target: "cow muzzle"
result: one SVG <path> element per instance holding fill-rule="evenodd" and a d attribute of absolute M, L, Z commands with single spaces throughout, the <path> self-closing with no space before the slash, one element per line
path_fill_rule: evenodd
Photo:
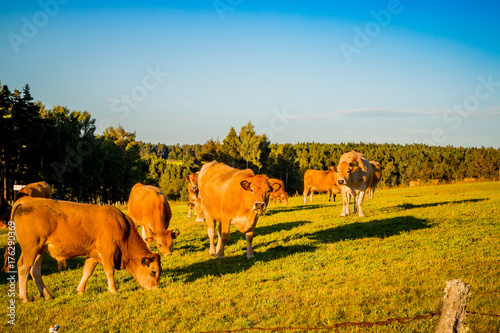
<path fill-rule="evenodd" d="M 261 212 L 265 211 L 266 207 L 266 204 L 263 202 L 255 202 L 253 208 L 253 210 L 257 212 Z"/>

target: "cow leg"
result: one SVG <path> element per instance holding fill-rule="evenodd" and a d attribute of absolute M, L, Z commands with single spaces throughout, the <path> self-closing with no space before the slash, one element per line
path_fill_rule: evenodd
<path fill-rule="evenodd" d="M 67 263 L 65 259 L 61 259 L 63 260 L 57 260 L 58 266 L 58 271 L 62 271 L 63 269 L 66 270 L 67 268 Z"/>
<path fill-rule="evenodd" d="M 30 272 L 33 279 L 40 293 L 40 297 L 45 297 L 45 299 L 51 299 L 51 296 L 43 282 L 42 278 L 41 277 L 41 264 L 43 259 L 43 255 L 42 254 L 38 254 L 32 267 L 31 268 Z"/>
<path fill-rule="evenodd" d="M 192 206 L 191 205 L 187 205 L 189 206 L 189 210 L 187 214 L 187 216 L 189 219 L 192 215 Z"/>
<path fill-rule="evenodd" d="M 224 256 L 224 248 L 227 243 L 229 239 L 230 220 L 225 218 L 223 218 L 219 225 L 218 234 L 217 254 L 217 258 L 223 258 Z"/>
<path fill-rule="evenodd" d="M 332 201 L 331 200 L 332 191 L 330 189 L 328 190 L 327 191 L 328 202 Z"/>
<path fill-rule="evenodd" d="M 355 191 L 353 194 L 353 214 L 356 214 L 357 210 L 358 202 L 358 193 Z"/>
<path fill-rule="evenodd" d="M 347 192 L 344 187 L 341 189 L 343 204 L 341 215 L 343 217 L 349 214 L 349 207 L 348 209 L 349 201 L 349 196 Z"/>
<path fill-rule="evenodd" d="M 112 256 L 107 260 L 103 260 L 103 265 L 104 271 L 107 277 L 108 285 L 108 289 L 110 293 L 115 293 L 117 292 L 114 280 L 114 269 L 113 256 Z"/>
<path fill-rule="evenodd" d="M 310 190 L 310 202 L 312 203 L 313 202 L 313 198 L 314 190 L 312 187 Z"/>
<path fill-rule="evenodd" d="M 249 259 L 254 258 L 254 254 L 252 248 L 253 234 L 253 230 L 251 231 L 246 233 L 247 249 L 246 257 Z"/>
<path fill-rule="evenodd" d="M 304 189 L 303 195 L 304 203 L 305 205 L 306 203 L 306 198 L 309 192 L 309 190 L 305 188 Z"/>
<path fill-rule="evenodd" d="M 207 222 L 207 233 L 209 238 L 210 246 L 209 254 L 213 256 L 217 255 L 216 254 L 216 252 L 214 244 L 215 230 L 215 226 L 216 222 L 207 214 L 205 212 L 205 218 Z"/>
<path fill-rule="evenodd" d="M 149 250 L 151 250 L 151 246 L 154 240 L 154 238 L 148 225 L 143 225 L 142 228 L 142 236 Z"/>
<path fill-rule="evenodd" d="M 29 251 L 22 251 L 18 262 L 19 291 L 19 296 L 21 300 L 25 303 L 29 302 L 27 295 L 27 286 L 30 270 L 33 265 L 37 255 L 37 251 L 35 247 Z"/>
<path fill-rule="evenodd" d="M 91 258 L 86 259 L 86 260 L 84 264 L 83 271 L 83 275 L 81 280 L 77 288 L 77 290 L 78 294 L 83 294 L 85 290 L 87 280 L 93 273 L 98 262 L 95 259 Z"/>
<path fill-rule="evenodd" d="M 357 197 L 357 201 L 359 208 L 359 217 L 364 217 L 364 214 L 362 209 L 363 201 L 365 193 L 364 191 L 360 191 Z"/>

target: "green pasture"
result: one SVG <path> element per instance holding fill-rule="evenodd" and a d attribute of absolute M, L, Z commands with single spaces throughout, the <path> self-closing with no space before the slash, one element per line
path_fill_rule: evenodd
<path fill-rule="evenodd" d="M 173 216 L 170 227 L 179 229 L 181 234 L 175 243 L 173 256 L 162 258 L 161 288 L 151 291 L 143 290 L 125 270 L 114 274 L 119 294 L 108 293 L 105 275 L 100 265 L 88 282 L 84 296 L 76 295 L 76 288 L 81 277 L 84 258 L 69 259 L 67 270 L 58 273 L 56 261 L 47 257 L 42 266 L 43 279 L 54 298 L 50 300 L 41 299 L 33 281 L 29 281 L 29 296 L 34 300 L 26 305 L 15 297 L 15 327 L 8 323 L 9 285 L 6 274 L 0 272 L 0 330 L 14 332 L 47 332 L 51 325 L 59 324 L 61 332 L 199 332 L 240 330 L 253 333 L 252 327 L 269 328 L 269 332 L 305 332 L 314 328 L 314 332 L 433 332 L 439 317 L 409 321 L 393 321 L 384 325 L 364 326 L 360 324 L 382 322 L 395 318 L 424 316 L 441 311 L 444 287 L 447 280 L 460 279 L 471 285 L 472 294 L 467 311 L 483 314 L 469 314 L 467 322 L 471 332 L 500 332 L 500 318 L 484 314 L 500 314 L 500 182 L 475 183 L 377 190 L 373 200 L 365 200 L 364 210 L 366 217 L 349 216 L 341 219 L 341 197 L 332 203 L 326 201 L 326 195 L 315 195 L 315 202 L 304 205 L 302 197 L 291 198 L 287 206 L 271 204 L 266 214 L 259 219 L 253 244 L 255 259 L 247 260 L 245 256 L 245 237 L 233 227 L 224 260 L 208 256 L 208 240 L 205 224 L 186 217 L 187 203 L 172 202 Z M 4 252 L 7 242 L 7 229 L 0 230 L 0 252 Z M 345 323 L 349 325 L 332 328 Z"/>

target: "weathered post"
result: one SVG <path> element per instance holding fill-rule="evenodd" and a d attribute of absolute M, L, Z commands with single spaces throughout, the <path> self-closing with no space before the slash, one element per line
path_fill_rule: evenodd
<path fill-rule="evenodd" d="M 446 282 L 444 301 L 441 317 L 440 318 L 435 333 L 464 333 L 469 331 L 465 324 L 466 314 L 466 307 L 470 297 L 470 286 L 458 279 Z"/>

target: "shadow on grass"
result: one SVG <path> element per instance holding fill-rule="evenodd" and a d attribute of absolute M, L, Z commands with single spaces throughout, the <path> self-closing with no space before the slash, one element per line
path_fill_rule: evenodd
<path fill-rule="evenodd" d="M 291 246 L 278 246 L 269 249 L 264 252 L 255 252 L 255 258 L 251 259 L 247 259 L 244 251 L 236 255 L 226 256 L 222 259 L 218 259 L 213 257 L 205 261 L 193 264 L 181 269 L 171 270 L 164 270 L 170 273 L 174 281 L 193 282 L 201 278 L 209 276 L 221 276 L 229 274 L 240 273 L 248 270 L 255 264 L 259 262 L 268 262 L 293 255 L 297 253 L 314 252 L 318 246 L 306 245 L 293 245 Z"/>
<path fill-rule="evenodd" d="M 439 206 L 441 205 L 456 204 L 475 203 L 487 200 L 490 200 L 488 199 L 483 198 L 479 199 L 470 199 L 464 200 L 446 201 L 434 203 L 412 204 L 414 203 L 405 203 L 395 206 L 394 208 L 398 209 L 402 209 L 407 210 L 405 209 L 423 208 Z"/>
<path fill-rule="evenodd" d="M 392 218 L 363 222 L 357 222 L 304 235 L 304 237 L 308 237 L 321 243 L 331 243 L 346 240 L 353 240 L 367 238 L 384 238 L 394 236 L 406 232 L 423 229 L 430 228 L 429 221 L 425 219 L 417 218 L 413 216 L 402 216 Z"/>
<path fill-rule="evenodd" d="M 286 205 L 280 206 L 276 205 L 276 206 L 269 207 L 269 211 L 268 209 L 263 216 L 271 216 L 275 214 L 282 213 L 286 213 L 290 212 L 299 211 L 311 210 L 321 208 L 332 207 L 333 205 L 330 201 L 329 203 L 321 204 L 309 204 L 294 206 Z"/>

